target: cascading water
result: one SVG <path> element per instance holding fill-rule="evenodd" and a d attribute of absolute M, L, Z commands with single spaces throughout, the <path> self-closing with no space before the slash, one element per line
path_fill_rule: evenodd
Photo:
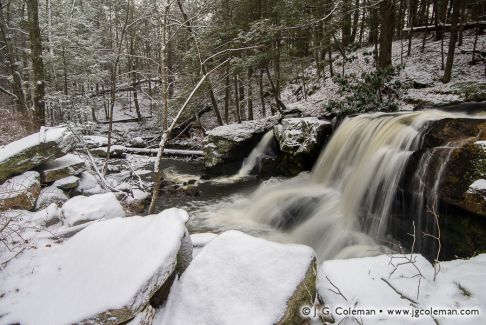
<path fill-rule="evenodd" d="M 380 252 L 380 243 L 384 240 L 393 203 L 396 198 L 398 184 L 411 154 L 420 148 L 422 139 L 421 130 L 427 122 L 458 115 L 441 111 L 417 112 L 389 114 L 380 113 L 363 115 L 346 119 L 338 129 L 317 162 L 312 172 L 284 181 L 267 182 L 247 198 L 238 200 L 229 206 L 211 214 L 211 220 L 216 223 L 247 223 L 266 224 L 283 231 L 287 234 L 286 240 L 306 244 L 314 248 L 320 260 L 374 255 Z"/>
<path fill-rule="evenodd" d="M 262 158 L 266 156 L 270 145 L 273 138 L 273 130 L 270 130 L 265 134 L 261 140 L 244 161 L 242 166 L 239 171 L 237 175 L 239 177 L 244 177 L 249 176 L 252 171 L 256 168 L 260 169 L 260 165 Z"/>

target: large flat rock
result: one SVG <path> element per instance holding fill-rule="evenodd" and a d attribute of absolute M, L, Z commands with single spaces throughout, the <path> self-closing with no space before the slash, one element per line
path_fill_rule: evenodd
<path fill-rule="evenodd" d="M 177 209 L 169 209 L 155 216 L 123 218 L 118 218 L 92 224 L 59 246 L 35 250 L 36 255 L 32 258 L 12 261 L 1 275 L 3 296 L 0 311 L 2 324 L 43 325 L 93 324 L 119 324 L 133 318 L 147 305 L 150 298 L 166 281 L 175 270 L 177 257 L 185 231 L 185 223 L 188 219 L 187 212 Z"/>
<path fill-rule="evenodd" d="M 40 178 L 39 173 L 31 171 L 12 178 L 0 185 L 0 211 L 11 209 L 31 210 L 35 207 L 36 201 L 41 191 Z"/>
<path fill-rule="evenodd" d="M 280 244 L 249 236 L 237 231 L 228 231 L 212 240 L 202 249 L 183 274 L 178 282 L 173 285 L 167 304 L 166 314 L 162 324 L 235 325 L 248 325 L 297 324 L 303 320 L 299 315 L 300 305 L 311 304 L 314 298 L 315 288 L 315 262 L 313 249 L 305 246 Z"/>
<path fill-rule="evenodd" d="M 86 170 L 86 164 L 82 159 L 75 155 L 71 154 L 67 154 L 67 155 L 45 163 L 40 166 L 39 169 L 41 176 L 41 181 L 44 183 L 49 183 L 57 181 L 70 176 L 75 176 L 80 174 Z"/>
<path fill-rule="evenodd" d="M 74 145 L 74 138 L 71 132 L 64 128 L 42 128 L 40 132 L 31 135 L 11 143 L 0 149 L 0 183 L 13 175 L 20 174 L 42 164 L 47 161 L 64 155 L 73 149 Z"/>

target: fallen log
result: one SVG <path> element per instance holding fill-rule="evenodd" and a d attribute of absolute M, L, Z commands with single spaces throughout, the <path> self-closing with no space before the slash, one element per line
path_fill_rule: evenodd
<path fill-rule="evenodd" d="M 436 31 L 437 29 L 442 30 L 443 27 L 445 32 L 449 31 L 451 27 L 451 24 L 443 24 L 445 25 L 440 25 L 436 27 L 435 25 L 423 26 L 419 26 L 413 27 L 412 33 L 418 33 Z M 476 27 L 482 28 L 480 29 L 486 28 L 486 21 L 485 21 L 478 22 L 470 22 L 464 23 L 463 28 L 464 30 L 477 28 Z M 408 28 L 403 28 L 403 32 L 408 33 L 410 32 L 411 28 L 407 27 Z"/>
<path fill-rule="evenodd" d="M 175 149 L 171 149 L 165 148 L 164 150 L 164 154 L 170 156 L 176 156 L 197 157 L 202 157 L 204 154 L 202 150 L 189 150 Z M 127 147 L 126 150 L 127 153 L 142 154 L 146 154 L 150 155 L 153 154 L 157 154 L 158 150 L 158 148 L 156 149 L 138 148 Z"/>
<path fill-rule="evenodd" d="M 149 82 L 148 78 L 137 81 L 129 83 L 131 84 L 117 85 L 115 92 L 132 91 L 136 89 L 141 84 Z M 100 90 L 96 92 L 89 95 L 90 98 L 92 98 L 103 95 L 111 93 L 111 89 L 107 88 L 109 89 Z M 150 79 L 150 82 L 156 83 L 160 83 L 160 79 L 156 78 L 152 79 Z"/>
<path fill-rule="evenodd" d="M 126 123 L 135 122 L 139 122 L 139 119 L 137 118 L 127 118 L 129 119 L 115 120 L 111 123 Z M 98 121 L 98 124 L 108 124 L 111 122 L 107 121 Z M 154 117 L 152 116 L 145 116 L 147 117 L 142 117 L 142 121 L 144 119 L 149 119 Z"/>
<path fill-rule="evenodd" d="M 178 135 L 182 132 L 186 130 L 191 123 L 196 122 L 198 118 L 199 118 L 206 113 L 210 112 L 213 108 L 209 105 L 208 105 L 203 108 L 198 111 L 198 112 L 182 122 L 175 127 L 173 131 L 173 134 Z M 196 119 L 196 115 L 197 113 L 197 117 Z"/>

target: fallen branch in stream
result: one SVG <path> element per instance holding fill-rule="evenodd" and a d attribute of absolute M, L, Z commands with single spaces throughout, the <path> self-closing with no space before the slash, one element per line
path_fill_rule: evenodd
<path fill-rule="evenodd" d="M 213 72 L 228 62 L 230 60 L 226 60 L 217 66 L 207 73 L 203 75 L 197 84 L 193 89 L 182 106 L 173 120 L 170 126 L 165 130 L 163 134 L 160 142 L 154 167 L 155 177 L 150 206 L 147 214 L 153 214 L 155 211 L 156 202 L 160 192 L 160 188 L 162 179 L 162 173 L 161 162 L 163 154 L 165 150 L 165 145 L 175 126 L 194 95 L 197 91 L 204 83 L 208 76 Z"/>

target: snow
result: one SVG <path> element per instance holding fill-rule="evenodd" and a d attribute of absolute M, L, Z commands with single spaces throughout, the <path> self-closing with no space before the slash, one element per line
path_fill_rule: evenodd
<path fill-rule="evenodd" d="M 469 186 L 468 192 L 475 191 L 482 191 L 486 190 L 486 180 L 484 179 L 480 179 L 475 181 Z"/>
<path fill-rule="evenodd" d="M 469 31 L 465 31 L 463 45 L 456 48 L 452 81 L 447 84 L 441 82 L 443 71 L 441 67 L 441 57 L 440 53 L 441 41 L 435 41 L 431 39 L 432 33 L 429 34 L 424 51 L 422 51 L 422 37 L 413 38 L 411 55 L 407 57 L 406 48 L 402 50 L 402 45 L 400 40 L 393 42 L 392 53 L 393 65 L 404 63 L 405 67 L 398 78 L 403 82 L 414 82 L 422 84 L 426 88 L 418 89 L 409 89 L 408 93 L 402 98 L 401 110 L 411 110 L 417 103 L 440 104 L 462 101 L 465 99 L 455 93 L 457 85 L 463 82 L 471 82 L 484 83 L 484 65 L 480 64 L 470 65 L 471 57 L 470 51 L 473 49 L 474 33 Z M 325 80 L 318 80 L 314 62 L 305 71 L 305 76 L 312 76 L 307 82 L 306 88 L 316 90 L 308 96 L 306 101 L 302 96 L 302 92 L 297 92 L 298 88 L 302 86 L 302 75 L 289 83 L 283 88 L 281 96 L 283 101 L 289 109 L 296 108 L 302 110 L 304 116 L 319 116 L 325 113 L 324 108 L 325 104 L 331 100 L 337 100 L 341 98 L 338 85 L 329 76 L 329 68 L 325 68 Z M 374 70 L 374 63 L 372 57 L 364 54 L 373 52 L 373 46 L 361 48 L 348 57 L 357 57 L 354 61 L 345 63 L 345 75 L 359 75 L 365 72 Z M 336 73 L 342 74 L 342 57 L 336 50 L 333 54 Z M 478 39 L 477 48 L 486 48 L 486 37 L 480 35 Z M 446 44 L 448 44 L 449 33 L 445 33 Z M 470 53 L 463 53 L 464 49 Z"/>
<path fill-rule="evenodd" d="M 70 176 L 63 178 L 54 182 L 53 185 L 54 187 L 61 188 L 65 188 L 70 185 L 73 184 L 79 183 L 79 178 L 75 176 Z"/>
<path fill-rule="evenodd" d="M 287 302 L 303 279 L 314 257 L 314 253 L 311 248 L 300 245 L 284 245 L 252 237 L 237 231 L 228 231 L 213 239 L 197 256 L 182 275 L 179 281 L 174 282 L 167 304 L 163 324 L 196 324 L 200 325 L 229 324 L 236 325 L 243 324 L 262 325 L 275 324 L 284 314 L 287 306 Z"/>
<path fill-rule="evenodd" d="M 102 313 L 127 307 L 134 313 L 148 302 L 149 295 L 165 281 L 175 268 L 176 258 L 185 229 L 185 223 L 188 219 L 187 213 L 179 209 L 169 209 L 155 216 L 120 218 L 92 224 L 62 244 L 54 247 L 44 247 L 34 250 L 11 262 L 0 276 L 4 295 L 0 308 L 1 324 L 20 323 L 24 325 L 57 325 L 79 323 L 99 323 L 91 319 Z"/>
<path fill-rule="evenodd" d="M 48 162 L 42 165 L 41 168 L 45 171 L 54 171 L 77 165 L 82 165 L 84 169 L 84 164 L 85 164 L 84 160 L 73 154 L 68 154 L 64 156 Z"/>
<path fill-rule="evenodd" d="M 42 189 L 36 202 L 36 207 L 35 205 L 36 210 L 42 209 L 54 203 L 61 205 L 69 199 L 67 195 L 60 189 L 53 185 Z"/>
<path fill-rule="evenodd" d="M 90 135 L 86 135 L 82 137 L 84 138 L 83 139 L 86 144 L 88 148 L 100 147 L 105 146 L 108 144 L 108 138 L 103 136 Z M 114 141 L 111 143 L 115 143 L 115 140 L 111 140 Z"/>
<path fill-rule="evenodd" d="M 126 216 L 121 205 L 113 192 L 108 192 L 110 193 L 98 194 L 86 197 L 84 196 L 77 196 L 70 199 L 62 206 L 62 211 L 66 225 L 73 226 L 88 221 L 103 219 L 122 218 Z"/>
<path fill-rule="evenodd" d="M 249 121 L 245 121 L 240 124 L 230 124 L 222 126 L 217 127 L 207 132 L 207 135 L 214 137 L 224 138 L 235 142 L 239 142 L 247 140 L 253 137 L 255 133 L 265 133 L 278 123 L 278 118 L 274 116 L 268 118 L 257 120 Z"/>
<path fill-rule="evenodd" d="M 193 258 L 195 258 L 203 248 L 205 246 L 212 240 L 218 236 L 217 234 L 211 233 L 196 233 L 198 234 L 193 234 L 190 236 L 193 247 Z"/>
<path fill-rule="evenodd" d="M 22 152 L 28 149 L 36 146 L 42 143 L 54 142 L 59 143 L 64 137 L 67 131 L 67 128 L 46 128 L 42 127 L 40 133 L 35 133 L 26 137 L 10 143 L 4 146 L 0 151 L 0 162 L 5 161 Z"/>
<path fill-rule="evenodd" d="M 84 171 L 86 172 L 81 173 L 79 177 L 80 177 L 79 185 L 76 189 L 76 191 L 85 195 L 89 195 L 98 194 L 106 192 L 101 186 L 98 182 L 97 177 L 90 173 L 90 172 Z"/>
<path fill-rule="evenodd" d="M 33 171 L 29 171 L 22 174 L 18 176 L 11 178 L 0 185 L 0 200 L 3 200 L 9 198 L 15 197 L 25 190 L 27 190 L 37 183 L 39 183 L 40 176 L 38 172 Z M 33 197 L 32 200 L 36 200 Z"/>
<path fill-rule="evenodd" d="M 441 325 L 456 324 L 486 324 L 486 283 L 483 278 L 486 273 L 486 253 L 467 260 L 458 260 L 446 262 L 440 262 L 440 267 L 435 268 L 422 255 L 396 255 L 390 256 L 384 255 L 373 257 L 344 260 L 333 260 L 322 263 L 318 275 L 318 292 L 338 323 L 343 320 L 342 324 L 356 324 L 353 316 L 346 319 L 343 315 L 338 315 L 338 308 L 364 309 L 369 308 L 376 310 L 376 315 L 363 316 L 363 324 L 436 324 L 431 316 L 423 316 L 413 319 L 411 315 L 405 316 L 388 316 L 388 309 L 425 310 L 432 308 L 441 309 L 450 309 L 479 308 L 482 312 L 481 316 L 475 318 L 462 316 L 449 317 L 445 316 L 434 316 Z M 434 281 L 435 270 L 438 272 Z"/>

